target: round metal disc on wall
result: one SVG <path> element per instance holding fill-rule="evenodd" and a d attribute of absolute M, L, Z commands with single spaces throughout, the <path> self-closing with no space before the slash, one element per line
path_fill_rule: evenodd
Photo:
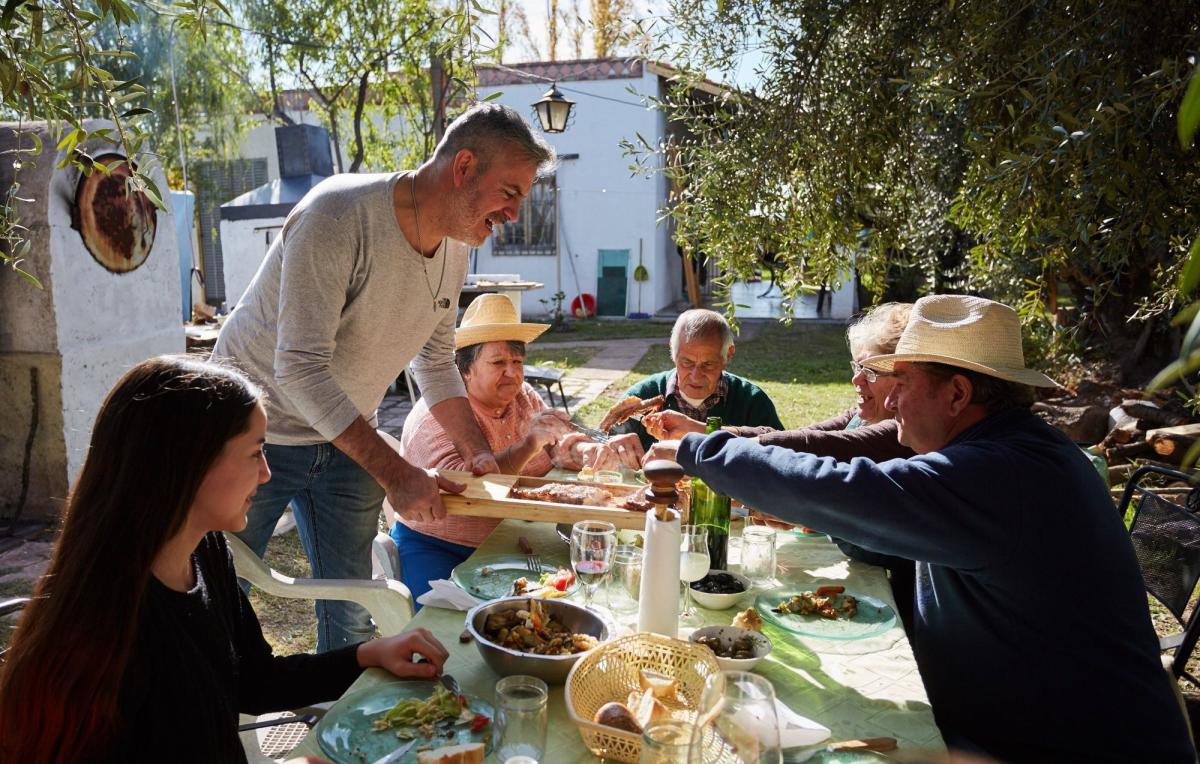
<path fill-rule="evenodd" d="M 157 209 L 143 192 L 128 193 L 127 184 L 131 174 L 129 163 L 125 162 L 107 174 L 95 168 L 89 175 L 81 176 L 77 186 L 73 214 L 73 223 L 88 250 L 100 265 L 110 272 L 123 273 L 135 270 L 145 261 L 153 247 L 157 224 Z M 116 154 L 107 154 L 95 158 L 95 162 L 107 165 L 126 158 Z"/>

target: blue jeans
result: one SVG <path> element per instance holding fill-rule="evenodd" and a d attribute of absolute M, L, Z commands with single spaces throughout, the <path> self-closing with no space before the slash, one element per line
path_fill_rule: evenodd
<path fill-rule="evenodd" d="M 273 476 L 259 488 L 249 511 L 247 527 L 237 536 L 261 557 L 265 551 L 276 523 L 288 505 L 292 504 L 300 539 L 310 563 L 314 579 L 371 579 L 371 544 L 378 530 L 378 520 L 385 494 L 384 489 L 354 461 L 330 443 L 307 446 L 265 445 L 265 455 Z M 346 601 L 320 600 L 316 602 L 317 628 L 317 651 L 321 652 L 371 639 L 374 631 L 368 612 L 358 605 Z"/>
<path fill-rule="evenodd" d="M 416 598 L 431 589 L 430 580 L 448 579 L 453 568 L 465 560 L 474 552 L 475 548 L 457 544 L 415 531 L 396 521 L 389 534 L 400 550 L 401 580 L 411 591 L 416 611 L 422 606 L 415 602 Z"/>

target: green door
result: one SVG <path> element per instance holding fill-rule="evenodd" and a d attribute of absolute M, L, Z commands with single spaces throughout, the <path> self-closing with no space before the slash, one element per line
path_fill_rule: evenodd
<path fill-rule="evenodd" d="M 597 300 L 597 315 L 624 316 L 626 312 L 627 290 L 627 270 L 630 254 L 628 249 L 615 250 L 602 248 L 599 252 L 599 262 Z"/>

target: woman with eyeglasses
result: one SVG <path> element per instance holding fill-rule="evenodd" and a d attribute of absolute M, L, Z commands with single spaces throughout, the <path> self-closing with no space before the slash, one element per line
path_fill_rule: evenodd
<path fill-rule="evenodd" d="M 894 384 L 894 376 L 864 368 L 862 362 L 874 356 L 893 353 L 908 320 L 912 304 L 891 302 L 874 307 L 848 327 L 847 338 L 851 354 L 852 384 L 858 394 L 855 407 L 829 419 L 794 430 L 777 430 L 767 427 L 723 427 L 742 437 L 756 437 L 760 443 L 847 461 L 856 457 L 865 457 L 877 462 L 914 456 L 914 452 L 898 442 L 898 425 L 884 403 Z M 910 628 L 915 573 L 913 561 L 875 553 L 836 539 L 841 550 L 852 558 L 887 568 L 906 631 Z M 674 459 L 679 438 L 689 432 L 704 433 L 705 425 L 673 410 L 645 415 L 643 425 L 650 434 L 660 440 L 646 454 L 645 461 L 661 458 Z"/>

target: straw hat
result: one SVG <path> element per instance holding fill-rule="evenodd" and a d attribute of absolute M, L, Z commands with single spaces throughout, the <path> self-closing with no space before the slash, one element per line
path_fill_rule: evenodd
<path fill-rule="evenodd" d="M 1009 381 L 1037 387 L 1058 387 L 1057 383 L 1041 373 L 1025 367 L 1020 322 L 1016 312 L 1008 306 L 983 298 L 960 295 L 934 295 L 919 299 L 913 306 L 909 321 L 900 338 L 893 354 L 876 356 L 865 360 L 864 365 L 877 371 L 891 372 L 896 362 L 926 362 L 943 364 L 970 370 Z"/>
<path fill-rule="evenodd" d="M 455 334 L 455 350 L 471 345 L 494 341 L 519 341 L 527 343 L 534 340 L 550 327 L 546 324 L 521 323 L 518 319 L 515 307 L 508 297 L 501 294 L 490 293 L 480 295 L 472 301 L 466 310 Z"/>

